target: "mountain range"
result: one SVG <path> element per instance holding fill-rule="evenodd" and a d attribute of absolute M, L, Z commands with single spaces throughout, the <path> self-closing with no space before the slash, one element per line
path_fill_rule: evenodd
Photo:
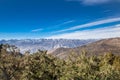
<path fill-rule="evenodd" d="M 71 53 L 74 53 L 79 54 L 83 51 L 85 51 L 90 55 L 102 55 L 102 54 L 110 52 L 111 53 L 115 54 L 120 55 L 120 38 L 118 37 L 119 38 L 114 38 L 104 39 L 98 40 L 90 39 L 86 40 L 72 39 L 25 39 L 19 40 L 15 39 L 9 40 L 0 40 L 0 44 L 7 44 L 14 45 L 18 47 L 23 54 L 26 51 L 30 50 L 31 53 L 36 52 L 38 49 L 43 50 L 48 50 L 48 52 L 46 53 L 54 55 L 61 58 L 65 58 L 67 56 Z"/>
<path fill-rule="evenodd" d="M 54 50 L 58 48 L 73 48 L 87 44 L 93 42 L 97 40 L 91 39 L 86 40 L 72 39 L 24 39 L 20 40 L 14 39 L 10 39 L 12 40 L 0 40 L 0 44 L 7 44 L 14 45 L 19 48 L 21 52 L 24 52 L 30 50 L 30 52 L 36 52 L 38 49 L 43 50 L 48 50 L 49 51 Z"/>

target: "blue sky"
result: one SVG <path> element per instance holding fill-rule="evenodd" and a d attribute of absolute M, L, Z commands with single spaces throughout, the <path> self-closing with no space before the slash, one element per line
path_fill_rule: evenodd
<path fill-rule="evenodd" d="M 36 39 L 41 38 L 50 38 L 57 39 L 61 38 L 72 39 L 90 39 L 88 38 L 96 39 L 103 38 L 120 37 L 120 0 L 0 0 L 0 39 L 25 39 L 32 38 Z"/>

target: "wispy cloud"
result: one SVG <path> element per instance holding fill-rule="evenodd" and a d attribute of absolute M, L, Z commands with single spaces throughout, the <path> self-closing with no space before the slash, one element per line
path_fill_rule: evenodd
<path fill-rule="evenodd" d="M 116 25 L 103 28 L 90 30 L 78 31 L 70 33 L 66 33 L 52 36 L 48 37 L 50 38 L 57 39 L 61 38 L 70 39 L 94 39 L 107 38 L 116 37 L 120 37 L 120 24 Z"/>
<path fill-rule="evenodd" d="M 85 5 L 93 5 L 106 3 L 113 2 L 120 2 L 120 0 L 65 0 L 68 1 L 75 1 L 80 2 Z"/>
<path fill-rule="evenodd" d="M 100 4 L 111 2 L 113 0 L 82 0 L 82 3 L 87 5 L 91 5 Z"/>
<path fill-rule="evenodd" d="M 55 25 L 55 27 L 64 25 L 75 22 L 75 20 L 68 20 L 70 21 L 66 21 L 62 23 Z"/>
<path fill-rule="evenodd" d="M 36 32 L 44 30 L 40 28 L 38 29 L 31 30 L 31 32 Z"/>
<path fill-rule="evenodd" d="M 66 24 L 71 23 L 76 21 L 74 20 L 69 20 L 71 21 L 67 21 L 61 24 Z"/>
<path fill-rule="evenodd" d="M 66 21 L 62 23 L 52 26 L 53 27 L 57 27 L 61 26 L 75 22 L 75 20 L 68 20 L 70 21 Z M 38 32 L 44 30 L 41 28 L 37 28 L 39 29 L 34 29 L 30 31 L 32 32 Z"/>
<path fill-rule="evenodd" d="M 102 25 L 103 24 L 115 22 L 120 21 L 120 17 L 116 18 L 114 18 L 106 19 L 98 21 L 88 23 L 76 26 L 66 29 L 57 31 L 56 32 L 60 33 L 58 32 L 63 32 L 72 30 L 76 30 L 81 28 L 85 28 L 93 26 Z"/>
<path fill-rule="evenodd" d="M 117 24 L 116 27 L 119 27 L 120 25 L 120 24 Z"/>
<path fill-rule="evenodd" d="M 103 13 L 108 13 L 113 11 L 111 10 L 107 10 L 103 11 Z"/>

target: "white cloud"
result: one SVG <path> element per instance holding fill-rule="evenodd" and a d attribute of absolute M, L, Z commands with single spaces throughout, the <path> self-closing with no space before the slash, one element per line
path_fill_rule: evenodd
<path fill-rule="evenodd" d="M 101 4 L 106 3 L 112 1 L 110 0 L 82 0 L 82 3 L 88 5 Z"/>
<path fill-rule="evenodd" d="M 116 27 L 119 27 L 120 25 L 120 24 L 117 24 Z"/>
<path fill-rule="evenodd" d="M 94 39 L 107 38 L 116 37 L 120 37 L 120 24 L 119 26 L 117 25 L 116 25 L 114 26 L 111 27 L 111 26 L 104 28 L 90 30 L 78 31 L 70 33 L 66 33 L 52 36 L 48 37 L 50 38 L 57 39 L 61 38 L 70 39 Z"/>
<path fill-rule="evenodd" d="M 85 5 L 91 5 L 102 4 L 112 2 L 120 2 L 120 0 L 65 0 L 68 1 L 75 1 L 80 2 Z"/>
<path fill-rule="evenodd" d="M 98 21 L 88 23 L 76 26 L 66 29 L 57 31 L 55 32 L 63 32 L 72 30 L 76 30 L 81 28 L 85 28 L 93 26 L 102 25 L 103 24 L 115 22 L 120 21 L 120 17 L 116 18 L 112 18 Z"/>
<path fill-rule="evenodd" d="M 30 32 L 36 32 L 44 30 L 40 28 L 39 29 L 35 29 Z"/>

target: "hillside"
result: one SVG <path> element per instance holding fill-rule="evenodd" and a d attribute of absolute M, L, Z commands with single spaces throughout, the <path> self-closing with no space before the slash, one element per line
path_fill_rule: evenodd
<path fill-rule="evenodd" d="M 74 48 L 59 48 L 51 52 L 53 53 L 50 53 L 61 58 L 63 58 L 69 54 L 71 53 L 75 53 L 79 54 L 83 51 L 85 51 L 89 53 L 91 54 L 89 55 L 99 55 L 110 52 L 116 54 L 120 55 L 119 50 L 120 52 L 120 38 L 112 38 L 108 39 L 103 39 L 89 44 Z"/>

